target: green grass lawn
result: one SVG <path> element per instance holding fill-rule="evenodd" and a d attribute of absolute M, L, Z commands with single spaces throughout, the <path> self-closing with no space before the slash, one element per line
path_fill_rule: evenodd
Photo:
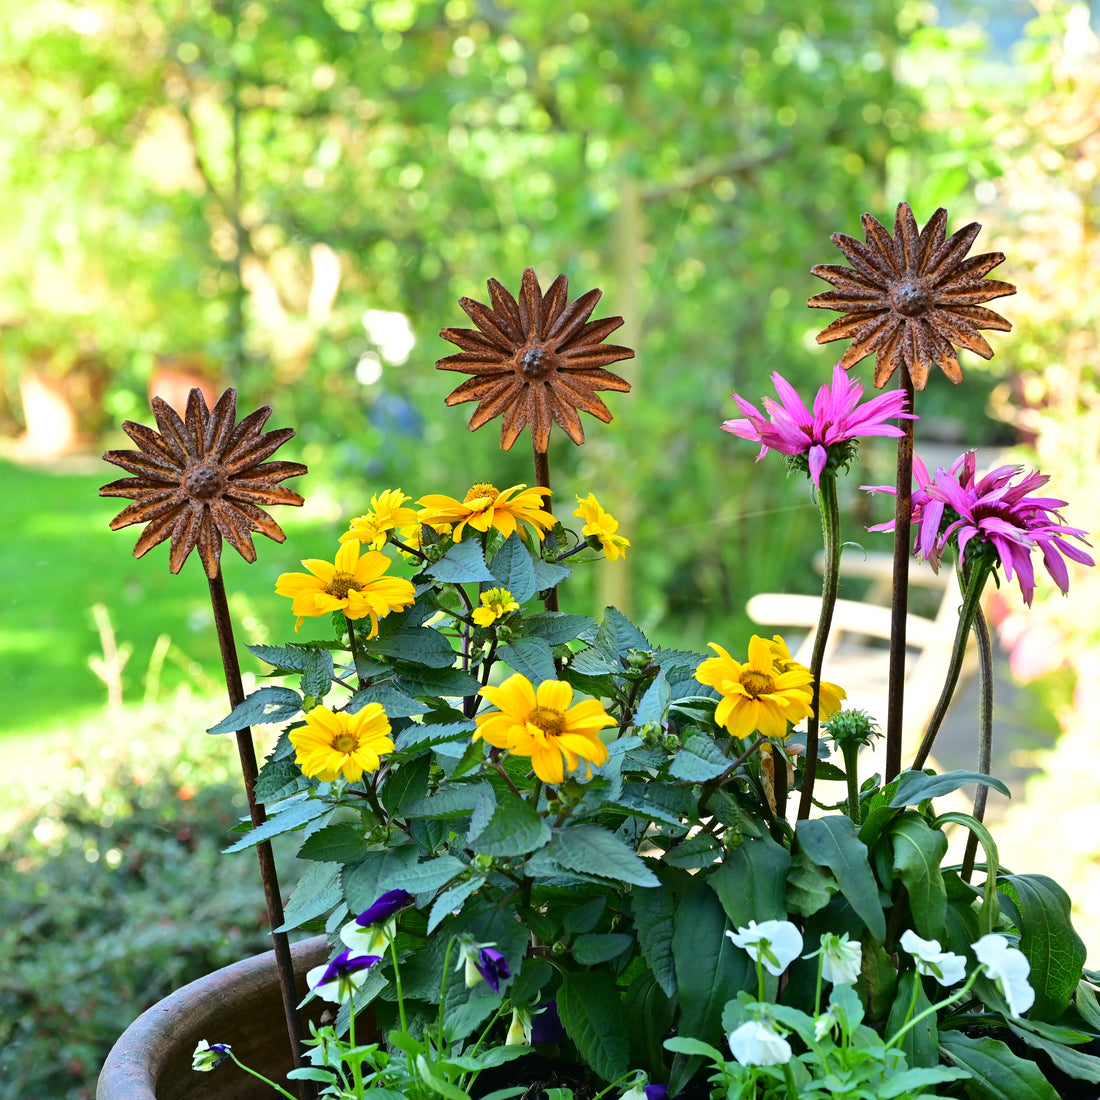
<path fill-rule="evenodd" d="M 157 547 L 140 560 L 131 557 L 140 527 L 111 532 L 109 522 L 127 501 L 98 497 L 98 488 L 121 473 L 107 464 L 89 463 L 89 472 L 54 472 L 0 461 L 5 534 L 0 543 L 0 575 L 4 577 L 0 607 L 0 735 L 51 730 L 101 709 L 108 690 L 90 669 L 88 659 L 103 653 L 93 607 L 105 606 L 119 645 L 133 646 L 122 676 L 124 699 L 140 703 L 149 685 L 149 669 L 159 635 L 171 639 L 155 693 L 163 699 L 185 682 L 206 693 L 218 690 L 222 680 L 205 575 L 195 553 L 175 577 L 167 569 L 167 543 Z M 251 567 L 227 546 L 222 562 L 244 670 L 261 669 L 243 648 L 245 643 L 284 638 L 294 627 L 287 601 L 274 593 L 274 582 L 280 572 L 297 569 L 302 557 L 317 556 L 334 539 L 332 523 L 304 516 L 299 509 L 279 508 L 273 512 L 289 537 L 281 546 L 260 535 L 255 538 L 260 559 Z"/>

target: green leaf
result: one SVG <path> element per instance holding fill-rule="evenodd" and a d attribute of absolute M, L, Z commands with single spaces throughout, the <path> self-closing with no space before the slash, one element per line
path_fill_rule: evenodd
<path fill-rule="evenodd" d="M 413 894 L 432 893 L 451 882 L 455 877 L 468 871 L 467 865 L 452 855 L 441 856 L 406 866 L 401 873 L 400 887 Z"/>
<path fill-rule="evenodd" d="M 530 553 L 518 533 L 513 532 L 504 542 L 494 555 L 489 565 L 494 581 L 500 587 L 509 591 L 514 599 L 521 605 L 533 597 L 540 587 L 537 582 L 534 562 Z"/>
<path fill-rule="evenodd" d="M 676 826 L 682 826 L 684 819 L 692 816 L 697 803 L 690 791 L 681 786 L 652 779 L 648 782 L 626 784 L 613 804 L 634 815 Z"/>
<path fill-rule="evenodd" d="M 630 1064 L 636 1066 L 663 1066 L 667 1060 L 662 1048 L 662 1039 L 671 1033 L 676 1015 L 676 1006 L 664 993 L 649 970 L 644 968 L 631 983 L 626 992 L 623 1003 L 631 1045 Z"/>
<path fill-rule="evenodd" d="M 899 1072 L 891 1071 L 888 1081 L 876 1085 L 875 1100 L 891 1100 L 902 1095 L 909 1096 L 917 1094 L 927 1096 L 932 1094 L 917 1091 L 929 1086 L 954 1080 L 965 1080 L 969 1078 L 968 1071 L 938 1066 L 910 1068 Z"/>
<path fill-rule="evenodd" d="M 664 993 L 670 998 L 675 996 L 677 992 L 675 965 L 672 952 L 672 941 L 676 908 L 676 899 L 670 883 L 666 881 L 661 889 L 636 891 L 631 894 L 630 903 L 640 947 L 651 972 Z"/>
<path fill-rule="evenodd" d="M 420 817 L 441 818 L 466 816 L 472 812 L 477 804 L 480 795 L 486 790 L 491 792 L 492 788 L 485 782 L 460 782 L 443 785 L 437 792 L 424 798 L 419 799 L 404 807 L 404 813 L 409 817 Z"/>
<path fill-rule="evenodd" d="M 626 1019 L 614 977 L 605 971 L 589 971 L 578 973 L 563 971 L 557 997 L 557 1007 L 563 1026 L 584 1059 L 602 1079 L 612 1081 L 624 1074 L 628 1068 L 629 1050 L 629 1035 L 626 1028 Z"/>
<path fill-rule="evenodd" d="M 287 800 L 258 827 L 251 830 L 243 837 L 232 845 L 222 851 L 227 854 L 243 850 L 276 836 L 293 831 L 332 812 L 332 806 L 320 798 L 310 798 L 304 794 Z"/>
<path fill-rule="evenodd" d="M 299 850 L 297 857 L 308 860 L 337 863 L 353 862 L 362 858 L 367 846 L 362 828 L 345 821 L 328 825 L 311 834 L 305 841 Z"/>
<path fill-rule="evenodd" d="M 513 642 L 498 647 L 498 656 L 513 670 L 522 674 L 536 686 L 545 680 L 557 680 L 557 672 L 550 644 L 542 638 L 533 636 L 517 637 Z"/>
<path fill-rule="evenodd" d="M 279 722 L 295 716 L 301 711 L 302 696 L 293 689 L 276 685 L 265 685 L 247 697 L 226 717 L 207 730 L 210 735 L 234 732 L 245 729 L 256 724 Z"/>
<path fill-rule="evenodd" d="M 245 646 L 253 655 L 280 670 L 299 672 L 305 672 L 313 646 L 308 648 L 290 645 L 284 646 L 278 646 L 262 644 L 255 644 Z"/>
<path fill-rule="evenodd" d="M 254 794 L 257 801 L 266 804 L 288 797 L 307 786 L 307 782 L 304 778 L 297 764 L 289 760 L 269 760 L 262 768 L 255 784 Z"/>
<path fill-rule="evenodd" d="M 692 734 L 687 739 L 673 761 L 669 774 L 675 778 L 689 782 L 700 783 L 721 776 L 729 767 L 731 762 L 716 743 L 710 738 L 702 734 Z"/>
<path fill-rule="evenodd" d="M 676 1053 L 707 1058 L 716 1063 L 721 1063 L 725 1061 L 724 1056 L 715 1047 L 696 1039 L 686 1037 L 674 1036 L 665 1041 L 663 1045 L 667 1049 Z"/>
<path fill-rule="evenodd" d="M 410 717 L 426 713 L 429 707 L 398 690 L 391 681 L 369 685 L 354 692 L 347 704 L 346 708 L 349 713 L 356 713 L 369 703 L 378 703 L 389 718 Z"/>
<path fill-rule="evenodd" d="M 455 543 L 439 561 L 427 567 L 424 574 L 438 582 L 458 584 L 488 582 L 496 582 L 496 578 L 487 566 L 482 549 L 476 538 L 468 538 L 462 542 Z"/>
<path fill-rule="evenodd" d="M 1098 1004 L 1096 993 L 1086 981 L 1082 980 L 1078 984 L 1074 1000 L 1074 1006 L 1085 1023 L 1095 1031 L 1100 1032 L 1100 1004 Z"/>
<path fill-rule="evenodd" d="M 580 824 L 555 830 L 546 852 L 559 865 L 572 870 L 645 887 L 659 886 L 658 880 L 636 853 L 614 835 L 601 827 L 593 824 Z"/>
<path fill-rule="evenodd" d="M 326 649 L 310 649 L 308 653 L 308 657 L 301 681 L 301 688 L 303 695 L 309 695 L 319 699 L 324 697 L 331 688 L 334 671 L 334 666 L 331 652 Z"/>
<path fill-rule="evenodd" d="M 344 897 L 351 912 L 357 914 L 366 910 L 387 890 L 405 887 L 406 876 L 416 861 L 418 851 L 412 844 L 381 851 L 373 851 L 357 865 L 345 864 L 341 876 Z"/>
<path fill-rule="evenodd" d="M 401 731 L 395 738 L 395 745 L 398 751 L 407 751 L 417 748 L 460 742 L 468 742 L 470 732 L 476 729 L 476 723 L 469 721 L 435 724 L 427 724 L 413 723 Z"/>
<path fill-rule="evenodd" d="M 957 770 L 941 774 L 911 771 L 903 772 L 898 778 L 895 792 L 889 806 L 896 808 L 911 805 L 952 792 L 970 783 L 976 783 L 990 787 L 1011 798 L 1011 793 L 1002 781 L 978 772 Z"/>
<path fill-rule="evenodd" d="M 477 875 L 459 883 L 439 894 L 435 899 L 430 910 L 426 933 L 430 935 L 446 917 L 456 910 L 483 885 L 487 877 L 483 875 Z"/>
<path fill-rule="evenodd" d="M 535 575 L 536 590 L 540 591 L 553 588 L 569 577 L 572 571 L 568 567 L 558 564 L 548 562 L 536 556 L 533 560 Z"/>
<path fill-rule="evenodd" d="M 948 848 L 947 838 L 941 830 L 933 828 L 916 812 L 906 812 L 891 825 L 889 833 L 892 844 L 894 873 L 905 885 L 917 932 L 924 938 L 940 940 L 943 934 L 947 897 L 940 864 Z"/>
<path fill-rule="evenodd" d="M 787 877 L 792 865 L 790 853 L 768 835 L 760 838 L 745 837 L 740 846 L 727 852 L 724 862 L 708 879 L 708 884 L 718 897 L 730 923 L 734 928 L 747 926 L 749 921 L 782 920 L 787 918 L 786 897 Z"/>
<path fill-rule="evenodd" d="M 839 890 L 875 938 L 881 942 L 885 939 L 885 920 L 876 882 L 870 868 L 867 848 L 858 838 L 853 822 L 847 816 L 835 815 L 821 818 L 799 820 L 796 827 L 796 836 L 799 844 L 814 863 L 830 869 L 836 878 Z"/>
<path fill-rule="evenodd" d="M 1082 1051 L 1076 1050 L 1073 1046 L 1044 1037 L 1028 1026 L 1029 1021 L 1016 1021 L 1009 1019 L 1008 1026 L 1016 1035 L 1033 1048 L 1044 1051 L 1058 1068 L 1074 1078 L 1096 1084 L 1100 1082 L 1100 1058 Z"/>
<path fill-rule="evenodd" d="M 475 695 L 480 689 L 481 685 L 477 679 L 457 668 L 433 669 L 424 666 L 402 667 L 396 679 L 397 685 L 407 694 L 415 697 L 434 696 L 460 696 Z"/>
<path fill-rule="evenodd" d="M 525 800 L 506 792 L 497 795 L 497 805 L 485 827 L 475 836 L 468 837 L 467 844 L 477 852 L 495 856 L 510 856 L 525 855 L 542 847 L 550 841 L 551 835 L 550 827 L 533 806 Z"/>
<path fill-rule="evenodd" d="M 669 848 L 664 857 L 664 862 L 671 866 L 686 869 L 694 869 L 711 866 L 715 862 L 717 854 L 721 851 L 720 843 L 711 835 L 704 833 L 698 833 L 688 837 L 684 841 Z"/>
<path fill-rule="evenodd" d="M 634 722 L 639 725 L 650 723 L 663 723 L 671 702 L 671 690 L 665 672 L 661 670 L 647 689 L 638 706 L 634 716 Z"/>
<path fill-rule="evenodd" d="M 1020 949 L 1032 967 L 1029 979 L 1037 997 L 1029 1015 L 1034 1019 L 1053 1023 L 1061 1016 L 1078 985 L 1087 953 L 1085 945 L 1073 927 L 1070 917 L 1071 902 L 1065 891 L 1053 880 L 1043 874 L 1003 875 L 997 882 L 997 889 L 1012 898 L 1020 913 Z"/>
<path fill-rule="evenodd" d="M 838 889 L 837 881 L 832 872 L 815 864 L 804 851 L 798 850 L 793 854 L 791 870 L 788 875 L 784 903 L 788 911 L 808 917 L 824 908 Z"/>
<path fill-rule="evenodd" d="M 315 863 L 307 868 L 298 883 L 284 911 L 284 924 L 272 931 L 279 932 L 289 931 L 326 913 L 343 900 L 339 882 L 341 867 L 340 863 Z"/>
<path fill-rule="evenodd" d="M 391 634 L 382 634 L 368 644 L 372 654 L 378 654 L 435 668 L 448 668 L 453 665 L 457 656 L 448 638 L 437 630 L 425 627 L 418 627 Z"/>
<path fill-rule="evenodd" d="M 616 958 L 631 947 L 634 941 L 630 935 L 615 933 L 584 933 L 576 937 L 572 944 L 572 954 L 578 965 L 593 966 Z"/>
<path fill-rule="evenodd" d="M 404 814 L 405 805 L 421 800 L 427 793 L 431 769 L 431 763 L 428 753 L 407 761 L 387 774 L 381 786 L 380 799 L 382 806 L 390 816 Z"/>
<path fill-rule="evenodd" d="M 607 899 L 602 896 L 597 896 L 582 904 L 566 911 L 562 919 L 562 925 L 565 931 L 571 934 L 590 932 L 595 928 L 606 909 Z"/>
<path fill-rule="evenodd" d="M 972 1075 L 971 1089 L 977 1089 L 982 1100 L 1059 1100 L 1058 1096 L 1035 1063 L 1016 1056 L 1006 1044 L 988 1037 L 972 1038 L 955 1031 L 940 1031 L 940 1051 L 952 1062 Z"/>
<path fill-rule="evenodd" d="M 914 969 L 900 976 L 896 995 L 891 1006 L 885 1033 L 889 1037 L 896 1035 L 910 1017 L 915 1018 L 930 1007 L 931 1003 Z M 899 1045 L 910 1065 L 932 1065 L 939 1061 L 936 1014 L 931 1013 L 908 1031 L 901 1039 Z M 918 985 L 915 1002 L 913 998 L 915 981 Z"/>
<path fill-rule="evenodd" d="M 574 641 L 591 641 L 598 633 L 598 625 L 595 620 L 587 616 L 557 612 L 543 612 L 523 618 L 520 629 L 523 636 L 539 636 L 552 646 Z"/>

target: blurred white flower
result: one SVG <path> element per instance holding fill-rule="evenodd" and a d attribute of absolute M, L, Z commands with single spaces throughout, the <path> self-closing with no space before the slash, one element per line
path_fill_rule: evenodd
<path fill-rule="evenodd" d="M 1030 964 L 1021 951 L 1010 945 L 1005 936 L 988 933 L 971 946 L 978 960 L 984 967 L 988 975 L 995 980 L 1005 997 L 1012 1015 L 1019 1017 L 1031 1007 L 1035 999 L 1035 993 L 1027 979 L 1030 972 Z"/>
<path fill-rule="evenodd" d="M 859 977 L 862 959 L 862 945 L 858 942 L 849 942 L 847 933 L 840 936 L 827 932 L 821 939 L 822 974 L 823 980 L 836 984 L 854 985 Z"/>
<path fill-rule="evenodd" d="M 735 945 L 747 951 L 753 960 L 760 960 L 769 973 L 778 976 L 800 955 L 803 945 L 803 939 L 797 927 L 789 921 L 768 920 L 760 923 L 750 920 L 747 927 L 739 927 L 736 933 L 729 929 L 725 933 Z"/>
<path fill-rule="evenodd" d="M 918 936 L 910 929 L 901 936 L 899 942 L 901 947 L 914 957 L 916 969 L 919 974 L 933 976 L 941 985 L 948 986 L 962 981 L 966 975 L 966 962 L 965 957 L 949 952 L 943 952 L 937 940 L 925 940 Z"/>
<path fill-rule="evenodd" d="M 791 1060 L 792 1052 L 790 1044 L 779 1034 L 762 1021 L 750 1020 L 737 1028 L 729 1035 L 728 1040 L 734 1059 L 742 1065 L 766 1066 L 786 1064 Z"/>

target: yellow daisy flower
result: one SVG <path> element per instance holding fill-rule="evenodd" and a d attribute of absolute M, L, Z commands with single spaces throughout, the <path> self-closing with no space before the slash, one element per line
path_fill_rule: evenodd
<path fill-rule="evenodd" d="M 356 713 L 334 712 L 323 706 L 318 706 L 307 712 L 305 725 L 290 732 L 289 739 L 296 749 L 296 760 L 304 775 L 330 783 L 342 774 L 349 782 L 355 782 L 366 772 L 378 770 L 381 755 L 394 751 L 394 743 L 389 735 L 391 727 L 380 703 L 369 703 Z"/>
<path fill-rule="evenodd" d="M 615 719 L 607 714 L 598 699 L 585 700 L 571 707 L 572 686 L 563 681 L 544 681 L 536 688 L 523 674 L 515 673 L 497 687 L 486 686 L 478 693 L 499 709 L 478 716 L 475 737 L 515 754 L 530 757 L 536 776 L 547 783 L 558 784 L 564 779 L 565 766 L 572 772 L 584 761 L 586 777 L 591 775 L 591 765 L 600 766 L 608 760 L 608 750 L 597 734 L 600 729 L 615 724 Z"/>
<path fill-rule="evenodd" d="M 824 721 L 829 719 L 841 709 L 846 696 L 845 689 L 833 683 L 820 681 L 820 719 Z M 772 649 L 775 668 L 780 673 L 794 670 L 810 671 L 806 667 L 794 661 L 783 638 L 778 634 L 773 636 L 770 645 Z"/>
<path fill-rule="evenodd" d="M 695 672 L 695 678 L 701 683 L 715 688 L 723 697 L 716 709 L 714 721 L 738 738 L 747 738 L 757 731 L 770 737 L 785 738 L 788 733 L 788 722 L 796 723 L 811 713 L 812 678 L 808 670 L 800 666 L 781 672 L 776 669 L 773 646 L 763 637 L 753 636 L 748 646 L 749 660 L 744 664 L 737 662 L 717 643 L 707 643 L 720 655 L 703 661 Z"/>
<path fill-rule="evenodd" d="M 482 606 L 473 610 L 472 614 L 473 622 L 482 627 L 487 627 L 511 612 L 519 610 L 520 605 L 515 600 L 508 589 L 494 588 L 481 593 L 480 600 Z"/>
<path fill-rule="evenodd" d="M 519 485 L 500 490 L 488 483 L 478 483 L 471 487 L 462 501 L 440 494 L 425 495 L 417 502 L 424 508 L 419 517 L 421 522 L 433 526 L 440 524 L 452 524 L 454 542 L 460 542 L 466 525 L 484 533 L 494 527 L 507 537 L 517 530 L 526 538 L 522 523 L 530 524 L 535 530 L 540 541 L 555 522 L 553 515 L 542 508 L 543 498 L 551 495 L 548 488 Z"/>
<path fill-rule="evenodd" d="M 389 530 L 416 526 L 417 522 L 416 510 L 402 506 L 411 498 L 398 489 L 393 489 L 371 496 L 371 511 L 350 520 L 350 530 L 339 537 L 341 542 L 355 539 L 375 550 L 379 550 L 386 543 Z"/>
<path fill-rule="evenodd" d="M 625 556 L 626 548 L 630 546 L 630 540 L 616 534 L 619 525 L 615 519 L 601 507 L 594 495 L 590 493 L 586 500 L 577 496 L 579 507 L 572 513 L 586 521 L 581 533 L 585 538 L 594 537 L 599 541 L 602 551 L 610 562 Z"/>
<path fill-rule="evenodd" d="M 415 589 L 411 582 L 405 579 L 382 576 L 391 564 L 391 559 L 381 552 L 369 551 L 360 557 L 360 541 L 351 538 L 340 546 L 332 563 L 317 559 L 306 559 L 301 562 L 310 573 L 283 573 L 276 581 L 276 593 L 293 599 L 292 612 L 298 616 L 295 631 L 299 630 L 305 617 L 322 616 L 341 609 L 350 621 L 370 616 L 371 624 L 370 639 L 378 633 L 378 620 L 395 610 L 402 610 L 412 605 L 415 598 Z"/>

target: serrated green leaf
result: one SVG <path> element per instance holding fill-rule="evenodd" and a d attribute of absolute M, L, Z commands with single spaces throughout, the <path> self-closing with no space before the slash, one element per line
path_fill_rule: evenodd
<path fill-rule="evenodd" d="M 431 893 L 450 883 L 455 877 L 467 871 L 467 865 L 454 856 L 444 855 L 406 866 L 401 872 L 399 886 L 413 894 L 422 894 Z"/>
<path fill-rule="evenodd" d="M 634 716 L 634 722 L 640 725 L 648 723 L 663 723 L 671 702 L 671 689 L 663 669 L 660 670 L 645 692 L 638 706 Z"/>
<path fill-rule="evenodd" d="M 494 555 L 489 565 L 494 581 L 502 588 L 507 590 L 518 603 L 522 605 L 532 598 L 539 589 L 533 558 L 518 533 L 513 532 L 503 543 Z"/>
<path fill-rule="evenodd" d="M 605 971 L 591 971 L 579 973 L 564 970 L 557 996 L 557 1007 L 563 1026 L 584 1059 L 600 1077 L 607 1081 L 614 1081 L 627 1071 L 629 1057 L 629 1037 L 625 1024 L 626 1020 L 614 977 Z"/>
<path fill-rule="evenodd" d="M 424 569 L 424 574 L 438 582 L 460 584 L 486 582 L 495 582 L 496 579 L 486 564 L 482 549 L 477 539 L 469 538 L 464 541 L 455 543 L 440 560 Z"/>
<path fill-rule="evenodd" d="M 611 833 L 599 826 L 591 824 L 580 824 L 555 830 L 546 852 L 559 865 L 572 870 L 645 887 L 659 886 L 659 881 L 637 854 Z"/>
<path fill-rule="evenodd" d="M 470 843 L 479 852 L 494 856 L 510 856 L 525 855 L 545 846 L 551 839 L 551 828 L 530 803 L 509 793 L 503 793 L 497 796 L 497 804 L 487 824 Z"/>
<path fill-rule="evenodd" d="M 896 789 L 889 805 L 895 808 L 911 805 L 952 792 L 970 783 L 977 783 L 990 787 L 1011 798 L 1011 793 L 1002 781 L 979 772 L 957 770 L 937 775 L 909 770 L 898 776 Z"/>
<path fill-rule="evenodd" d="M 797 850 L 792 858 L 792 866 L 788 875 L 784 903 L 789 912 L 810 916 L 824 908 L 838 888 L 835 876 L 826 868 L 819 867 L 803 851 Z"/>
<path fill-rule="evenodd" d="M 669 848 L 664 857 L 664 862 L 671 866 L 684 869 L 695 869 L 712 866 L 721 849 L 719 842 L 710 834 L 698 833 L 688 837 L 684 841 Z"/>
<path fill-rule="evenodd" d="M 973 1078 L 972 1087 L 976 1087 L 983 1100 L 1059 1100 L 1058 1096 L 1035 1063 L 1016 1056 L 1006 1044 L 988 1037 L 973 1038 L 954 1031 L 940 1031 L 940 1050 L 953 1063 L 969 1072 Z"/>
<path fill-rule="evenodd" d="M 1071 903 L 1067 894 L 1054 880 L 1041 874 L 1001 876 L 996 888 L 1013 899 L 1020 913 L 1020 948 L 1031 966 L 1029 980 L 1036 993 L 1036 1000 L 1030 1011 L 1030 1018 L 1053 1023 L 1061 1016 L 1080 980 L 1087 952 L 1085 945 L 1073 927 L 1070 916 Z"/>
<path fill-rule="evenodd" d="M 311 649 L 308 653 L 308 657 L 301 681 L 301 688 L 303 695 L 308 695 L 318 699 L 323 698 L 331 688 L 334 671 L 334 666 L 331 652 L 325 649 Z"/>
<path fill-rule="evenodd" d="M 947 838 L 941 830 L 933 828 L 916 812 L 907 812 L 894 821 L 889 831 L 893 855 L 892 870 L 907 888 L 909 904 L 917 931 L 924 939 L 942 939 L 947 903 L 946 890 L 940 865 L 948 847 Z"/>
<path fill-rule="evenodd" d="M 740 846 L 727 852 L 722 864 L 706 881 L 718 897 L 730 923 L 734 928 L 747 926 L 750 920 L 783 920 L 787 919 L 786 896 L 787 881 L 792 862 L 789 852 L 769 836 L 758 838 L 745 837 Z"/>
<path fill-rule="evenodd" d="M 473 811 L 482 792 L 486 790 L 491 794 L 492 789 L 487 783 L 477 782 L 447 783 L 440 790 L 425 798 L 419 799 L 405 807 L 404 812 L 410 817 L 436 817 L 440 818 L 466 816 Z"/>
<path fill-rule="evenodd" d="M 801 848 L 815 864 L 829 868 L 834 874 L 840 891 L 874 937 L 880 942 L 885 939 L 885 919 L 875 879 L 870 868 L 867 848 L 858 838 L 853 822 L 843 814 L 820 818 L 798 820 L 796 828 L 796 837 Z"/>
<path fill-rule="evenodd" d="M 231 733 L 258 724 L 279 722 L 295 716 L 301 711 L 302 696 L 291 688 L 275 685 L 266 685 L 249 695 L 226 717 L 207 730 L 209 734 Z"/>
<path fill-rule="evenodd" d="M 675 778 L 689 782 L 700 783 L 721 776 L 729 767 L 731 762 L 716 743 L 710 738 L 702 734 L 693 734 L 687 738 L 683 746 L 677 754 L 670 768 L 670 774 Z"/>
<path fill-rule="evenodd" d="M 587 616 L 557 612 L 543 612 L 523 618 L 520 629 L 524 636 L 539 636 L 552 646 L 579 640 L 590 641 L 598 634 L 598 625 L 595 620 Z"/>
<path fill-rule="evenodd" d="M 657 983 L 668 997 L 675 997 L 677 990 L 675 967 L 672 952 L 672 941 L 676 903 L 673 892 L 667 882 L 663 889 L 636 891 L 631 894 L 631 907 L 636 932 L 643 955 Z"/>
<path fill-rule="evenodd" d="M 478 875 L 461 882 L 439 894 L 435 899 L 429 914 L 427 929 L 429 935 L 437 928 L 442 921 L 454 911 L 460 909 L 463 903 L 477 891 L 486 882 L 486 876 Z"/>
<path fill-rule="evenodd" d="M 350 912 L 357 914 L 367 910 L 386 890 L 403 888 L 407 874 L 416 861 L 418 852 L 411 844 L 382 851 L 372 851 L 358 864 L 345 864 L 341 873 L 344 897 Z"/>
<path fill-rule="evenodd" d="M 548 562 L 539 557 L 532 558 L 534 567 L 536 590 L 540 591 L 553 588 L 569 577 L 572 571 L 567 567 L 559 564 Z"/>
<path fill-rule="evenodd" d="M 292 645 L 280 646 L 261 644 L 255 644 L 245 646 L 253 655 L 278 669 L 287 671 L 302 672 L 306 669 L 311 649 Z"/>
<path fill-rule="evenodd" d="M 447 743 L 468 742 L 470 733 L 477 728 L 473 720 L 438 724 L 427 724 L 413 723 L 401 731 L 395 738 L 395 745 L 398 751 L 407 751 L 419 748 L 425 748 Z"/>
<path fill-rule="evenodd" d="M 426 713 L 429 709 L 426 705 L 397 689 L 391 681 L 369 685 L 354 692 L 348 701 L 346 709 L 349 713 L 356 713 L 370 703 L 378 703 L 389 718 L 410 717 Z"/>
<path fill-rule="evenodd" d="M 309 836 L 298 851 L 298 857 L 307 860 L 336 863 L 352 862 L 363 858 L 367 845 L 362 829 L 349 822 L 338 822 L 324 827 Z"/>
<path fill-rule="evenodd" d="M 587 966 L 593 966 L 616 958 L 631 947 L 634 941 L 632 936 L 616 933 L 584 933 L 576 937 L 572 944 L 572 953 L 576 963 Z"/>
<path fill-rule="evenodd" d="M 369 643 L 371 652 L 384 655 L 395 659 L 412 662 L 434 668 L 450 668 L 454 663 L 457 656 L 448 638 L 437 630 L 425 627 L 418 627 L 395 633 L 382 635 Z"/>
<path fill-rule="evenodd" d="M 308 785 L 297 764 L 289 760 L 271 760 L 266 763 L 261 770 L 254 787 L 254 796 L 258 802 L 266 804 L 285 798 Z"/>
<path fill-rule="evenodd" d="M 474 695 L 480 690 L 481 685 L 477 679 L 457 668 L 433 669 L 423 666 L 403 667 L 395 679 L 396 685 L 406 694 L 414 697 L 435 696 L 454 697 Z"/>
<path fill-rule="evenodd" d="M 284 923 L 274 932 L 284 932 L 292 930 L 311 920 L 320 917 L 342 901 L 342 895 L 338 881 L 341 865 L 337 863 L 315 863 L 306 869 L 298 883 L 284 911 Z"/>
<path fill-rule="evenodd" d="M 643 818 L 671 825 L 678 826 L 691 817 L 696 806 L 696 801 L 689 790 L 671 783 L 662 783 L 656 779 L 646 783 L 627 783 L 613 804 L 630 813 Z"/>
<path fill-rule="evenodd" d="M 300 796 L 294 796 L 276 809 L 262 825 L 251 830 L 231 846 L 222 851 L 227 854 L 243 850 L 276 836 L 293 831 L 332 812 L 332 806 L 322 800 L 310 798 L 304 794 Z"/>
<path fill-rule="evenodd" d="M 405 762 L 387 774 L 380 791 L 381 804 L 388 814 L 393 815 L 404 814 L 404 805 L 419 801 L 426 796 L 431 772 L 431 760 L 426 754 Z"/>
<path fill-rule="evenodd" d="M 557 672 L 550 644 L 542 638 L 534 636 L 518 637 L 512 642 L 499 647 L 498 655 L 503 662 L 516 672 L 521 673 L 536 686 L 545 680 L 557 680 Z"/>

